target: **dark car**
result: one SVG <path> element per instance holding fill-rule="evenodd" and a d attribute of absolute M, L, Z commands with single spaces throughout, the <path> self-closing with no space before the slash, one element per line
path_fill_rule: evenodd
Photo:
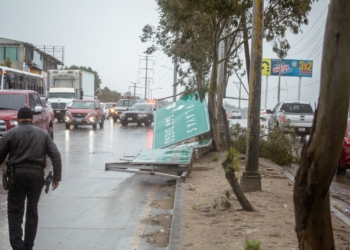
<path fill-rule="evenodd" d="M 339 175 L 345 175 L 347 169 L 350 169 L 350 119 L 348 119 L 347 127 L 346 130 L 344 138 L 343 145 L 341 153 L 339 160 L 337 169 L 336 174 Z"/>
<path fill-rule="evenodd" d="M 130 123 L 135 123 L 140 126 L 143 122 L 143 124 L 148 127 L 152 124 L 154 115 L 153 113 L 156 109 L 156 104 L 152 103 L 137 103 L 130 107 L 128 111 L 125 111 L 121 113 L 119 117 L 120 121 L 123 126 L 127 126 Z"/>
<path fill-rule="evenodd" d="M 76 128 L 80 125 L 92 125 L 95 130 L 98 123 L 102 129 L 104 125 L 104 115 L 103 111 L 99 102 L 95 100 L 74 100 L 71 106 L 69 106 L 65 116 L 65 123 L 66 129 L 69 129 L 71 124 Z"/>

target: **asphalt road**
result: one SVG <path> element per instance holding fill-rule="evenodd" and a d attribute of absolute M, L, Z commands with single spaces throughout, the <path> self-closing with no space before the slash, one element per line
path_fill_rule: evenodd
<path fill-rule="evenodd" d="M 34 248 L 39 250 L 86 249 L 154 249 L 144 240 L 138 236 L 152 229 L 139 223 L 141 219 L 161 212 L 147 205 L 148 199 L 161 199 L 165 194 L 160 190 L 162 186 L 167 184 L 168 178 L 151 176 L 144 176 L 118 172 L 104 171 L 105 163 L 116 162 L 125 156 L 135 155 L 142 149 L 148 149 L 152 147 L 153 131 L 153 125 L 149 127 L 131 125 L 124 127 L 110 119 L 105 121 L 104 127 L 93 130 L 91 126 L 80 126 L 76 129 L 72 126 L 70 130 L 65 129 L 64 123 L 55 123 L 54 140 L 61 153 L 63 166 L 62 181 L 56 191 L 50 191 L 48 195 L 43 192 L 39 203 L 39 226 Z M 6 192 L 1 188 L 0 195 L 0 249 L 10 249 L 8 238 L 6 207 Z"/>

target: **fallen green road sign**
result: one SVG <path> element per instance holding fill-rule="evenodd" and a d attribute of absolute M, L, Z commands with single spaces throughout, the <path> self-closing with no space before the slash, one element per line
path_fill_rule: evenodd
<path fill-rule="evenodd" d="M 193 148 L 185 147 L 181 148 L 158 149 L 145 150 L 143 150 L 130 162 L 133 164 L 186 164 L 190 164 L 192 159 L 193 153 Z"/>
<path fill-rule="evenodd" d="M 184 97 L 173 103 L 156 111 L 155 116 L 154 124 L 153 149 L 157 149 L 166 147 L 196 136 L 207 132 L 210 130 L 207 106 L 204 99 L 202 103 L 198 98 L 196 101 L 195 95 L 191 93 L 191 95 Z"/>

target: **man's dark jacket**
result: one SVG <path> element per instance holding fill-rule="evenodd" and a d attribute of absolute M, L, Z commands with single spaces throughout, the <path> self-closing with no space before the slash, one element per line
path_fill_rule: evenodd
<path fill-rule="evenodd" d="M 10 166 L 25 168 L 23 167 L 39 167 L 46 168 L 46 154 L 50 157 L 53 167 L 53 181 L 61 181 L 61 170 L 62 172 L 61 156 L 59 151 L 49 134 L 45 131 L 35 126 L 30 122 L 21 122 L 17 127 L 12 129 L 5 133 L 0 141 L 0 164 L 4 161 L 8 153 L 9 155 L 7 165 Z"/>

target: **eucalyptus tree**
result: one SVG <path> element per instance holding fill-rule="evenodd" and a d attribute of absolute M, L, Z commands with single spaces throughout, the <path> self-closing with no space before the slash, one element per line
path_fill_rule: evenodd
<path fill-rule="evenodd" d="M 208 89 L 208 102 L 212 136 L 214 150 L 220 150 L 220 135 L 219 122 L 220 106 L 226 85 L 218 83 L 218 65 L 230 59 L 233 55 L 237 57 L 239 50 L 243 44 L 247 42 L 251 36 L 252 18 L 252 0 L 160 0 L 156 0 L 159 7 L 159 25 L 155 28 L 150 25 L 145 25 L 141 39 L 143 42 L 152 41 L 152 46 L 145 52 L 152 53 L 156 49 L 161 48 L 164 52 L 170 56 L 180 58 L 186 61 L 190 60 L 192 56 L 202 55 L 206 64 L 210 64 L 210 77 Z M 264 38 L 273 44 L 273 49 L 279 57 L 284 57 L 290 47 L 289 42 L 284 38 L 288 29 L 296 35 L 300 30 L 302 24 L 308 24 L 307 16 L 311 8 L 312 0 L 266 0 L 264 12 Z M 226 47 L 224 56 L 219 59 L 219 45 L 221 41 L 226 41 Z M 193 69 L 197 74 L 199 69 Z M 186 51 L 181 49 L 186 47 Z"/>
<path fill-rule="evenodd" d="M 309 140 L 302 150 L 300 165 L 295 178 L 294 193 L 294 204 L 296 227 L 296 231 L 299 244 L 299 249 L 335 249 L 334 239 L 331 220 L 329 188 L 333 179 L 341 150 L 346 128 L 349 103 L 350 86 L 348 81 L 350 81 L 350 58 L 345 52 L 350 46 L 350 2 L 332 0 L 330 4 L 325 31 L 322 60 L 319 100 L 313 123 L 312 131 Z"/>

